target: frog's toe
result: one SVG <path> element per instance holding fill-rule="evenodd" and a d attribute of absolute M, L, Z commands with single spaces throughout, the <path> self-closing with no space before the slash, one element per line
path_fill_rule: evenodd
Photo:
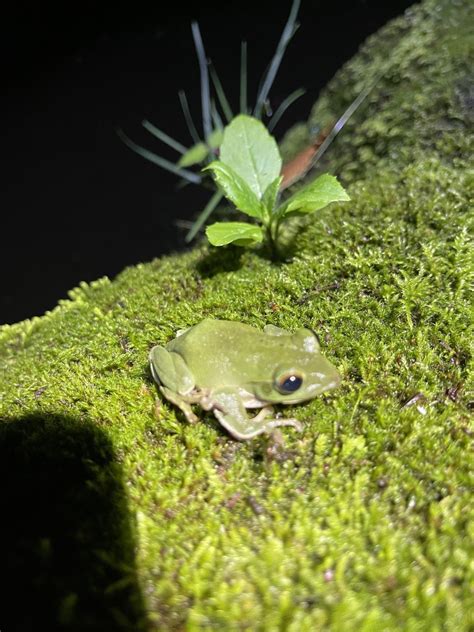
<path fill-rule="evenodd" d="M 267 432 L 279 427 L 290 426 L 294 428 L 299 432 L 303 431 L 303 426 L 297 419 L 291 418 L 288 419 L 281 417 L 277 414 L 273 419 L 269 420 L 261 426 L 263 428 L 262 432 Z M 253 423 L 259 423 L 263 422 L 265 418 L 274 413 L 274 409 L 270 406 L 266 406 L 254 417 L 249 421 Z"/>
<path fill-rule="evenodd" d="M 255 423 L 259 423 L 265 419 L 265 418 L 274 413 L 274 410 L 272 406 L 266 406 L 261 409 L 259 413 L 249 420 L 250 422 Z"/>
<path fill-rule="evenodd" d="M 284 419 L 286 418 L 278 419 L 279 418 L 269 421 L 265 425 L 265 431 L 272 430 L 279 427 L 288 426 L 292 427 L 299 432 L 303 432 L 303 425 L 298 420 L 290 418 L 291 419 Z"/>

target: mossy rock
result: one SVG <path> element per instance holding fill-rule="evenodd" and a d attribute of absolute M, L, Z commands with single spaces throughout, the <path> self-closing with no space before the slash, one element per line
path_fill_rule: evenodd
<path fill-rule="evenodd" d="M 467 162 L 473 148 L 473 4 L 469 1 L 437 0 L 414 7 L 370 38 L 355 58 L 338 73 L 315 106 L 307 127 L 336 118 L 367 83 L 383 73 L 367 100 L 327 152 L 322 168 L 341 176 L 353 202 L 331 206 L 309 218 L 299 232 L 290 261 L 276 265 L 253 251 L 239 255 L 235 248 L 212 251 L 206 246 L 124 270 L 113 282 L 105 279 L 74 289 L 67 300 L 45 316 L 0 329 L 0 468 L 2 479 L 2 563 L 9 586 L 2 591 L 1 629 L 174 630 L 472 630 L 474 625 L 472 469 L 469 384 L 472 373 L 468 344 L 472 317 L 469 301 L 474 276 L 470 235 L 474 175 Z M 147 367 L 148 349 L 206 317 L 235 320 L 261 327 L 268 322 L 291 330 L 304 324 L 320 332 L 326 356 L 339 367 L 343 380 L 339 390 L 285 411 L 305 422 L 302 434 L 283 428 L 284 444 L 270 436 L 243 443 L 232 440 L 209 413 L 196 425 L 187 425 L 178 411 L 158 396 Z"/>

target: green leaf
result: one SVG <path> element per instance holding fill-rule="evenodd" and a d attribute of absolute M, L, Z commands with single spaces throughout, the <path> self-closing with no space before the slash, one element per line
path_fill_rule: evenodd
<path fill-rule="evenodd" d="M 281 217 L 292 213 L 299 214 L 310 213 L 323 208 L 332 202 L 341 201 L 348 201 L 350 198 L 336 177 L 326 174 L 319 177 L 292 196 L 277 210 L 277 215 Z"/>
<path fill-rule="evenodd" d="M 196 164 L 201 163 L 205 160 L 209 152 L 208 146 L 203 142 L 199 142 L 191 147 L 187 152 L 183 154 L 177 163 L 181 167 L 188 167 Z"/>
<path fill-rule="evenodd" d="M 219 128 L 215 128 L 211 133 L 207 139 L 207 143 L 202 142 L 202 141 L 194 145 L 184 153 L 177 163 L 181 167 L 188 167 L 196 164 L 203 163 L 210 153 L 209 149 L 217 149 L 222 142 L 223 136 L 223 129 Z"/>
<path fill-rule="evenodd" d="M 283 179 L 283 176 L 278 176 L 267 188 L 263 196 L 262 201 L 269 215 L 272 215 L 274 210 L 279 192 L 280 185 Z"/>
<path fill-rule="evenodd" d="M 282 163 L 281 157 L 275 140 L 260 121 L 247 115 L 237 115 L 224 130 L 224 137 L 220 149 L 220 160 L 233 169 L 247 184 L 260 201 L 268 187 L 280 174 Z"/>
<path fill-rule="evenodd" d="M 207 141 L 208 146 L 212 149 L 217 149 L 222 143 L 224 131 L 222 128 L 217 128 L 212 131 L 210 135 L 208 136 Z"/>
<path fill-rule="evenodd" d="M 263 232 L 259 226 L 243 222 L 219 222 L 211 225 L 206 228 L 206 234 L 211 244 L 215 246 L 222 246 L 231 243 L 242 246 L 252 246 L 262 242 L 263 238 Z"/>
<path fill-rule="evenodd" d="M 248 185 L 233 169 L 220 160 L 212 162 L 202 171 L 211 170 L 215 180 L 226 196 L 238 209 L 250 216 L 262 219 L 265 213 L 265 210 L 262 204 Z"/>
<path fill-rule="evenodd" d="M 149 121 L 145 119 L 142 122 L 143 127 L 158 139 L 174 149 L 179 153 L 184 154 L 188 149 L 183 145 L 158 128 Z"/>
<path fill-rule="evenodd" d="M 139 155 L 166 170 L 177 175 L 186 180 L 193 183 L 200 184 L 202 180 L 202 176 L 191 171 L 180 167 L 173 162 L 155 154 L 147 149 L 137 144 L 128 137 L 121 129 L 117 129 L 117 134 L 127 146 Z"/>

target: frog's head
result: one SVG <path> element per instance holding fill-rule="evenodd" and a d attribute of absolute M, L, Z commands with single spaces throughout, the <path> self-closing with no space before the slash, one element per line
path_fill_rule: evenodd
<path fill-rule="evenodd" d="M 313 398 L 325 391 L 337 387 L 340 381 L 340 377 L 336 368 L 321 354 L 319 341 L 317 336 L 312 330 L 301 328 L 291 335 L 278 337 L 278 353 L 270 382 L 261 382 L 254 385 L 254 395 L 263 402 L 274 403 L 296 404 Z"/>

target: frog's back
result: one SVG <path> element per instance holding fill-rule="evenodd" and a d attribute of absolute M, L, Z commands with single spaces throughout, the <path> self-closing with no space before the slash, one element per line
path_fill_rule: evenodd
<path fill-rule="evenodd" d="M 270 342 L 265 333 L 249 325 L 233 321 L 205 319 L 168 343 L 167 349 L 180 354 L 199 383 L 202 379 L 227 384 L 239 384 L 247 379 L 255 379 L 256 375 L 261 376 L 262 370 L 258 357 L 263 350 Z"/>
<path fill-rule="evenodd" d="M 188 329 L 167 344 L 167 348 L 171 351 L 176 351 L 186 357 L 190 357 L 197 351 L 202 358 L 205 351 L 209 353 L 214 351 L 220 355 L 224 354 L 232 349 L 237 350 L 250 341 L 256 342 L 261 339 L 264 333 L 249 325 L 235 321 L 220 320 L 212 319 L 204 319 L 204 320 Z"/>

